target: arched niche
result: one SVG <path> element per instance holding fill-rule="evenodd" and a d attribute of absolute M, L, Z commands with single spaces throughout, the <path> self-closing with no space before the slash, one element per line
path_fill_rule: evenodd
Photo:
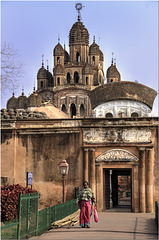
<path fill-rule="evenodd" d="M 77 71 L 74 73 L 74 83 L 78 83 L 79 81 L 79 75 Z"/>
<path fill-rule="evenodd" d="M 72 103 L 70 107 L 70 115 L 72 119 L 75 115 L 76 117 L 76 107 L 74 103 Z"/>
<path fill-rule="evenodd" d="M 70 82 L 71 77 L 69 71 L 67 74 L 67 83 L 71 83 Z"/>
<path fill-rule="evenodd" d="M 105 117 L 108 118 L 113 118 L 113 114 L 111 112 L 107 112 L 109 113 L 106 113 Z"/>
<path fill-rule="evenodd" d="M 76 60 L 79 64 L 80 60 L 80 56 L 79 52 L 77 52 L 76 56 Z"/>
<path fill-rule="evenodd" d="M 81 117 L 85 116 L 85 109 L 83 104 L 81 104 L 80 109 L 80 116 L 83 116 Z"/>
<path fill-rule="evenodd" d="M 67 112 L 65 104 L 63 104 L 61 109 L 64 113 L 68 113 Z"/>

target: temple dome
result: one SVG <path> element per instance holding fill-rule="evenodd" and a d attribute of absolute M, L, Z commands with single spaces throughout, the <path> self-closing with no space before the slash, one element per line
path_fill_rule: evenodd
<path fill-rule="evenodd" d="M 59 42 L 55 47 L 53 52 L 54 54 L 54 56 L 63 56 L 64 54 L 64 50 L 61 44 Z"/>
<path fill-rule="evenodd" d="M 48 85 L 49 87 L 53 87 L 53 77 L 51 73 L 51 71 L 50 73 L 48 69 L 47 72 L 48 73 L 46 73 L 48 81 Z"/>
<path fill-rule="evenodd" d="M 41 103 L 41 99 L 39 95 L 38 94 L 34 92 L 34 93 L 31 94 L 28 98 L 29 103 L 29 107 L 36 107 L 40 105 Z"/>
<path fill-rule="evenodd" d="M 100 50 L 98 45 L 94 42 L 93 42 L 90 47 L 89 50 L 89 55 L 99 55 L 100 54 Z"/>
<path fill-rule="evenodd" d="M 79 22 L 75 22 L 72 27 L 69 33 L 69 46 L 72 45 L 78 45 L 76 44 L 84 45 L 88 46 L 89 44 L 89 35 L 88 31 L 85 27 L 81 21 L 77 21 Z"/>
<path fill-rule="evenodd" d="M 17 101 L 17 99 L 14 95 L 13 93 L 13 95 L 7 102 L 7 109 L 16 109 Z"/>
<path fill-rule="evenodd" d="M 44 67 L 43 65 L 38 71 L 37 76 L 38 79 L 47 79 L 47 71 Z"/>
<path fill-rule="evenodd" d="M 120 74 L 117 68 L 116 69 L 116 65 L 111 64 L 111 65 L 107 70 L 107 78 L 113 77 L 117 77 L 120 81 L 121 76 L 120 78 Z"/>
<path fill-rule="evenodd" d="M 99 52 L 100 54 L 99 59 L 100 61 L 104 61 L 104 58 L 103 53 L 99 48 Z"/>
<path fill-rule="evenodd" d="M 92 107 L 92 109 L 96 108 L 98 105 L 109 102 L 109 101 L 124 100 L 130 100 L 140 102 L 145 104 L 151 109 L 152 109 L 154 100 L 157 94 L 158 93 L 154 90 L 142 84 L 134 82 L 124 81 L 119 81 L 121 82 L 117 82 L 105 84 L 96 88 L 89 93 Z"/>
<path fill-rule="evenodd" d="M 22 95 L 18 97 L 17 102 L 17 109 L 20 108 L 27 108 L 28 106 L 28 99 L 24 94 L 23 92 Z"/>
<path fill-rule="evenodd" d="M 61 118 L 60 119 L 64 118 L 68 118 L 68 117 L 64 112 L 57 108 L 52 104 L 51 103 L 47 104 L 43 103 L 45 104 L 42 104 L 40 107 L 32 108 L 32 111 L 36 111 L 46 113 L 46 115 L 49 116 L 47 117 L 51 119 L 55 119 L 59 118 L 57 119 Z"/>

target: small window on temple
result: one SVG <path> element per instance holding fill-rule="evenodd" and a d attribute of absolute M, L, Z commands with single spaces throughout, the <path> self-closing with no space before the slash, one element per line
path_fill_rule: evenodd
<path fill-rule="evenodd" d="M 58 76 L 57 80 L 57 84 L 60 85 L 60 78 Z"/>
<path fill-rule="evenodd" d="M 79 62 L 80 62 L 80 55 L 77 51 L 76 57 L 76 61 Z"/>
<path fill-rule="evenodd" d="M 74 83 L 78 83 L 79 81 L 79 75 L 77 71 L 74 73 Z"/>
<path fill-rule="evenodd" d="M 41 81 L 41 88 L 43 88 L 43 81 Z"/>
<path fill-rule="evenodd" d="M 109 112 L 110 113 L 106 113 L 105 117 L 108 118 L 113 118 L 113 114 Z"/>
<path fill-rule="evenodd" d="M 86 85 L 88 85 L 88 77 L 86 77 Z"/>
<path fill-rule="evenodd" d="M 57 62 L 59 65 L 60 61 L 60 57 L 57 57 Z"/>
<path fill-rule="evenodd" d="M 67 112 L 65 104 L 63 104 L 61 109 L 64 113 L 68 113 Z"/>
<path fill-rule="evenodd" d="M 110 82 L 113 82 L 113 79 L 111 79 Z"/>
<path fill-rule="evenodd" d="M 70 78 L 71 80 L 70 74 L 68 71 L 67 76 L 67 83 L 70 83 Z"/>
<path fill-rule="evenodd" d="M 139 117 L 138 113 L 134 112 L 131 114 L 131 117 Z"/>
<path fill-rule="evenodd" d="M 95 55 L 94 57 L 93 55 L 92 60 L 93 65 L 95 65 Z"/>

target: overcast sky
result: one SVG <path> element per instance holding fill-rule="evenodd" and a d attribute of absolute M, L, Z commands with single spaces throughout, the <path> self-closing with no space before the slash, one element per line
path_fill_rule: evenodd
<path fill-rule="evenodd" d="M 97 42 L 104 55 L 104 73 L 106 77 L 106 69 L 111 65 L 112 51 L 115 55 L 117 67 L 121 75 L 121 80 L 126 81 L 137 81 L 154 89 L 158 92 L 158 2 L 154 1 L 148 2 L 140 1 L 120 1 L 80 1 L 84 6 L 81 11 L 82 21 L 85 26 L 88 30 L 90 35 L 90 45 L 93 41 L 94 34 Z M 60 36 L 60 42 L 62 45 L 66 44 L 66 50 L 69 51 L 69 32 L 72 26 L 77 20 L 77 12 L 75 8 L 76 1 L 1 1 L 1 42 L 11 43 L 20 53 L 22 62 L 25 64 L 24 69 L 25 72 L 18 90 L 14 93 L 17 98 L 22 92 L 22 84 L 24 87 L 24 92 L 27 97 L 33 91 L 34 83 L 37 79 L 37 73 L 42 61 L 41 55 L 44 54 L 44 65 L 47 65 L 46 61 L 48 58 L 49 69 L 52 73 L 53 63 L 53 50 L 58 41 L 58 36 Z M 12 92 L 7 92 L 6 96 L 2 96 L 1 108 L 5 108 L 7 100 L 12 96 Z M 158 115 L 158 95 L 154 103 L 153 115 Z"/>

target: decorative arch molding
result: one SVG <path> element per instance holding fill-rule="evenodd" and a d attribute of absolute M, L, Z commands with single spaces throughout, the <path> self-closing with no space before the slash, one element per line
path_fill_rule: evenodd
<path fill-rule="evenodd" d="M 135 156 L 135 155 L 128 151 L 121 149 L 111 149 L 113 150 L 109 150 L 103 153 L 96 158 L 96 162 L 116 162 L 120 161 L 125 162 L 135 161 L 139 161 L 138 157 Z"/>

